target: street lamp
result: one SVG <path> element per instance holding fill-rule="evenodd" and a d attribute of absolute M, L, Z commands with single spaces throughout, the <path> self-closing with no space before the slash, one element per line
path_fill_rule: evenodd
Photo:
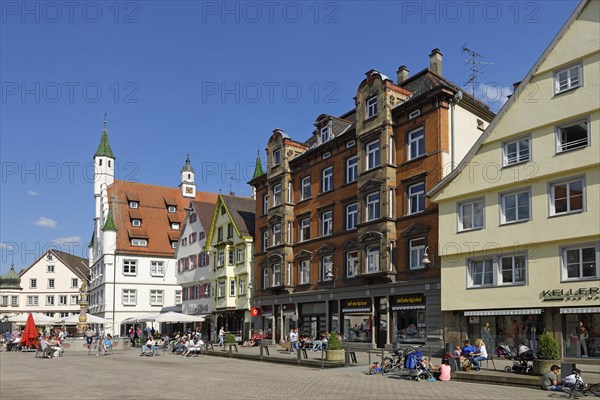
<path fill-rule="evenodd" d="M 429 259 L 427 251 L 428 251 L 429 247 L 430 246 L 426 246 L 424 252 L 423 259 L 422 257 L 421 263 L 426 266 L 430 266 L 431 264 L 432 268 L 434 266 L 434 262 L 433 262 Z M 433 251 L 432 252 L 432 256 L 434 259 L 435 262 L 435 259 Z"/>

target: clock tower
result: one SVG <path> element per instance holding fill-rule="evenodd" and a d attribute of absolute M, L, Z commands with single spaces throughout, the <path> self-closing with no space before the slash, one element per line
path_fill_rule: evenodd
<path fill-rule="evenodd" d="M 180 185 L 182 194 L 183 197 L 192 198 L 196 198 L 196 188 L 194 180 L 194 170 L 190 163 L 189 155 L 188 154 L 185 163 L 181 170 L 181 181 Z"/>

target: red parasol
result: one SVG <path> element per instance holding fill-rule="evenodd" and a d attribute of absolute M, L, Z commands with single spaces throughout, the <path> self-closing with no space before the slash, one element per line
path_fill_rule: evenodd
<path fill-rule="evenodd" d="M 33 345 L 37 338 L 38 334 L 34 319 L 32 314 L 29 314 L 21 338 L 21 346 L 26 347 Z"/>

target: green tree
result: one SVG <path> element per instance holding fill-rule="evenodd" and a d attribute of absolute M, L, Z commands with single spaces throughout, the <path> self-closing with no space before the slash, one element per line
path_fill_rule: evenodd
<path fill-rule="evenodd" d="M 232 344 L 236 343 L 235 336 L 231 333 L 226 334 L 225 343 Z"/>
<path fill-rule="evenodd" d="M 537 352 L 537 358 L 541 360 L 556 360 L 560 359 L 559 350 L 559 346 L 558 342 L 554 337 L 547 333 L 545 333 L 539 336 L 539 340 Z"/>
<path fill-rule="evenodd" d="M 342 344 L 340 340 L 339 336 L 336 332 L 332 332 L 329 337 L 327 345 L 327 349 L 330 350 L 342 350 Z"/>

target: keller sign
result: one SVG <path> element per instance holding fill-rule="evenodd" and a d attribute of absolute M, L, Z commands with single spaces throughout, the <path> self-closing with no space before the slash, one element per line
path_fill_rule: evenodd
<path fill-rule="evenodd" d="M 582 300 L 596 300 L 600 298 L 600 288 L 596 287 L 590 287 L 592 288 L 566 289 L 543 290 L 540 295 L 542 301 L 560 301 L 567 300 L 565 301 Z"/>

